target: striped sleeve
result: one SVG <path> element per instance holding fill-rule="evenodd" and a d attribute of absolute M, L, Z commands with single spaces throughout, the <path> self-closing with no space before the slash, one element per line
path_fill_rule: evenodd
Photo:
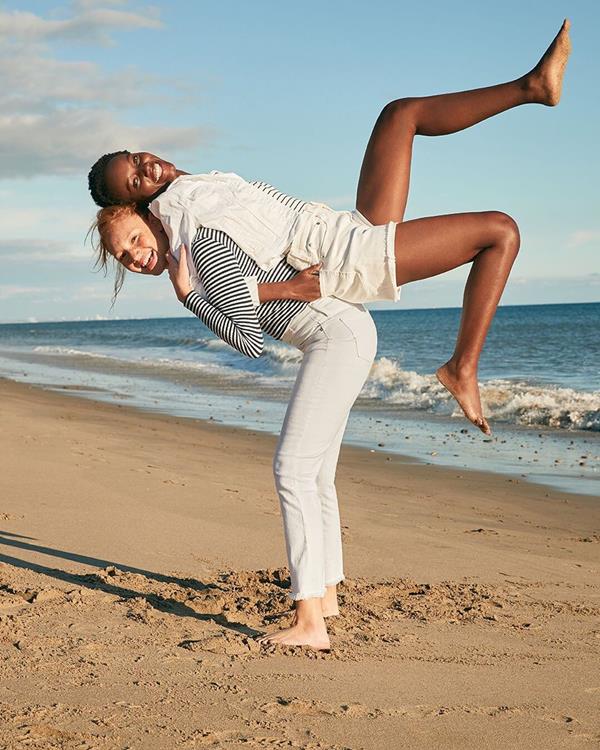
<path fill-rule="evenodd" d="M 184 300 L 184 306 L 199 318 L 207 327 L 228 344 L 246 356 L 256 358 L 262 354 L 264 347 L 264 338 L 249 289 L 242 275 L 239 264 L 233 252 L 227 245 L 213 237 L 204 237 L 199 232 L 192 245 L 192 256 L 199 276 L 206 293 L 206 299 L 194 291 L 190 292 Z"/>
<path fill-rule="evenodd" d="M 306 205 L 306 201 L 288 195 L 278 190 L 270 184 L 263 181 L 255 180 L 250 182 L 250 184 L 265 192 L 271 197 L 282 203 L 296 212 L 300 211 Z"/>

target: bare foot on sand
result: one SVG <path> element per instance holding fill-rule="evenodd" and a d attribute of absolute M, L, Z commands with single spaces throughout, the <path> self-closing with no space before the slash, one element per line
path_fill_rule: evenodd
<path fill-rule="evenodd" d="M 466 377 L 458 372 L 451 360 L 436 371 L 436 376 L 439 381 L 457 401 L 467 419 L 487 435 L 491 435 L 491 430 L 487 421 L 483 415 L 477 378 L 475 374 Z"/>
<path fill-rule="evenodd" d="M 569 36 L 570 21 L 566 18 L 560 30 L 534 69 L 524 79 L 532 97 L 532 101 L 549 106 L 555 106 L 560 102 L 562 85 L 565 68 L 571 51 L 571 44 Z"/>
<path fill-rule="evenodd" d="M 310 624 L 298 624 L 296 616 L 292 624 L 289 628 L 264 635 L 257 639 L 259 643 L 267 645 L 303 645 L 311 647 L 317 650 L 322 650 L 326 651 L 330 650 L 330 641 L 324 621 L 320 624 L 318 623 Z"/>

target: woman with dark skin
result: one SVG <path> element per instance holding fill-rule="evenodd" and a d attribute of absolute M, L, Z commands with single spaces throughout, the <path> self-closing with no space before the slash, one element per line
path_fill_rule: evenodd
<path fill-rule="evenodd" d="M 389 103 L 379 115 L 366 150 L 357 190 L 357 208 L 374 226 L 398 221 L 395 231 L 396 280 L 399 285 L 437 275 L 469 262 L 472 266 L 465 288 L 462 316 L 454 353 L 448 362 L 438 369 L 437 377 L 456 399 L 467 417 L 485 433 L 489 433 L 489 427 L 482 413 L 477 380 L 477 366 L 486 335 L 519 248 L 519 231 L 513 219 L 501 212 L 489 211 L 429 217 L 403 221 L 409 186 L 412 146 L 415 135 L 444 135 L 464 129 L 494 115 L 522 104 L 533 103 L 553 106 L 559 103 L 564 71 L 570 50 L 569 22 L 565 21 L 543 57 L 529 73 L 513 81 L 485 88 L 435 96 L 399 99 Z M 147 203 L 183 173 L 172 164 L 150 154 L 124 152 L 105 157 L 103 187 L 108 203 Z M 329 586 L 324 598 L 307 598 L 296 601 L 295 617 L 291 627 L 265 636 L 260 640 L 273 643 L 321 645 L 327 638 L 324 616 L 337 614 L 336 586 Z M 111 254 L 130 271 L 156 275 L 167 266 L 178 297 L 183 300 L 191 289 L 186 263 L 177 262 L 166 250 L 155 258 L 147 247 L 131 242 L 129 233 L 123 229 L 122 239 L 116 238 Z M 310 278 L 304 273 L 308 293 Z"/>
<path fill-rule="evenodd" d="M 436 136 L 457 132 L 516 106 L 532 103 L 554 106 L 559 102 L 564 71 L 570 51 L 569 21 L 565 20 L 559 32 L 536 66 L 524 76 L 509 82 L 479 89 L 433 96 L 397 99 L 385 106 L 377 121 L 366 149 L 358 185 L 356 205 L 358 211 L 375 226 L 398 221 L 395 231 L 396 280 L 398 286 L 438 275 L 467 263 L 473 263 L 464 291 L 462 316 L 453 356 L 435 372 L 438 379 L 457 401 L 467 418 L 487 435 L 491 431 L 482 411 L 477 377 L 478 363 L 486 336 L 519 248 L 520 240 L 518 227 L 511 217 L 499 211 L 471 212 L 403 220 L 408 194 L 413 139 L 415 135 Z M 112 157 L 105 167 L 104 184 L 111 203 L 148 201 L 164 190 L 177 177 L 185 173 L 152 154 L 124 152 Z"/>

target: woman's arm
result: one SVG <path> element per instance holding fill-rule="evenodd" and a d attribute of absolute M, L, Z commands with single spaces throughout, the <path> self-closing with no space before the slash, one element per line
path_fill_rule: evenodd
<path fill-rule="evenodd" d="M 192 246 L 192 256 L 197 270 L 207 295 L 206 299 L 191 289 L 185 251 L 181 252 L 179 262 L 169 253 L 169 274 L 178 297 L 185 307 L 203 321 L 205 325 L 224 341 L 246 356 L 256 358 L 261 355 L 264 347 L 264 339 L 248 287 L 242 276 L 238 262 L 230 248 L 224 244 L 210 237 L 202 237 L 195 240 Z"/>

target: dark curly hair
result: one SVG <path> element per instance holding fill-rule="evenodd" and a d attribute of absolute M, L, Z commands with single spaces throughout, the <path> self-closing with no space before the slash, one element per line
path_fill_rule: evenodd
<path fill-rule="evenodd" d="M 103 207 L 120 204 L 122 201 L 117 200 L 110 196 L 107 190 L 105 180 L 105 171 L 108 164 L 114 157 L 123 154 L 129 154 L 129 150 L 122 150 L 102 155 L 94 164 L 89 171 L 88 178 L 88 187 L 94 201 L 98 206 Z"/>

